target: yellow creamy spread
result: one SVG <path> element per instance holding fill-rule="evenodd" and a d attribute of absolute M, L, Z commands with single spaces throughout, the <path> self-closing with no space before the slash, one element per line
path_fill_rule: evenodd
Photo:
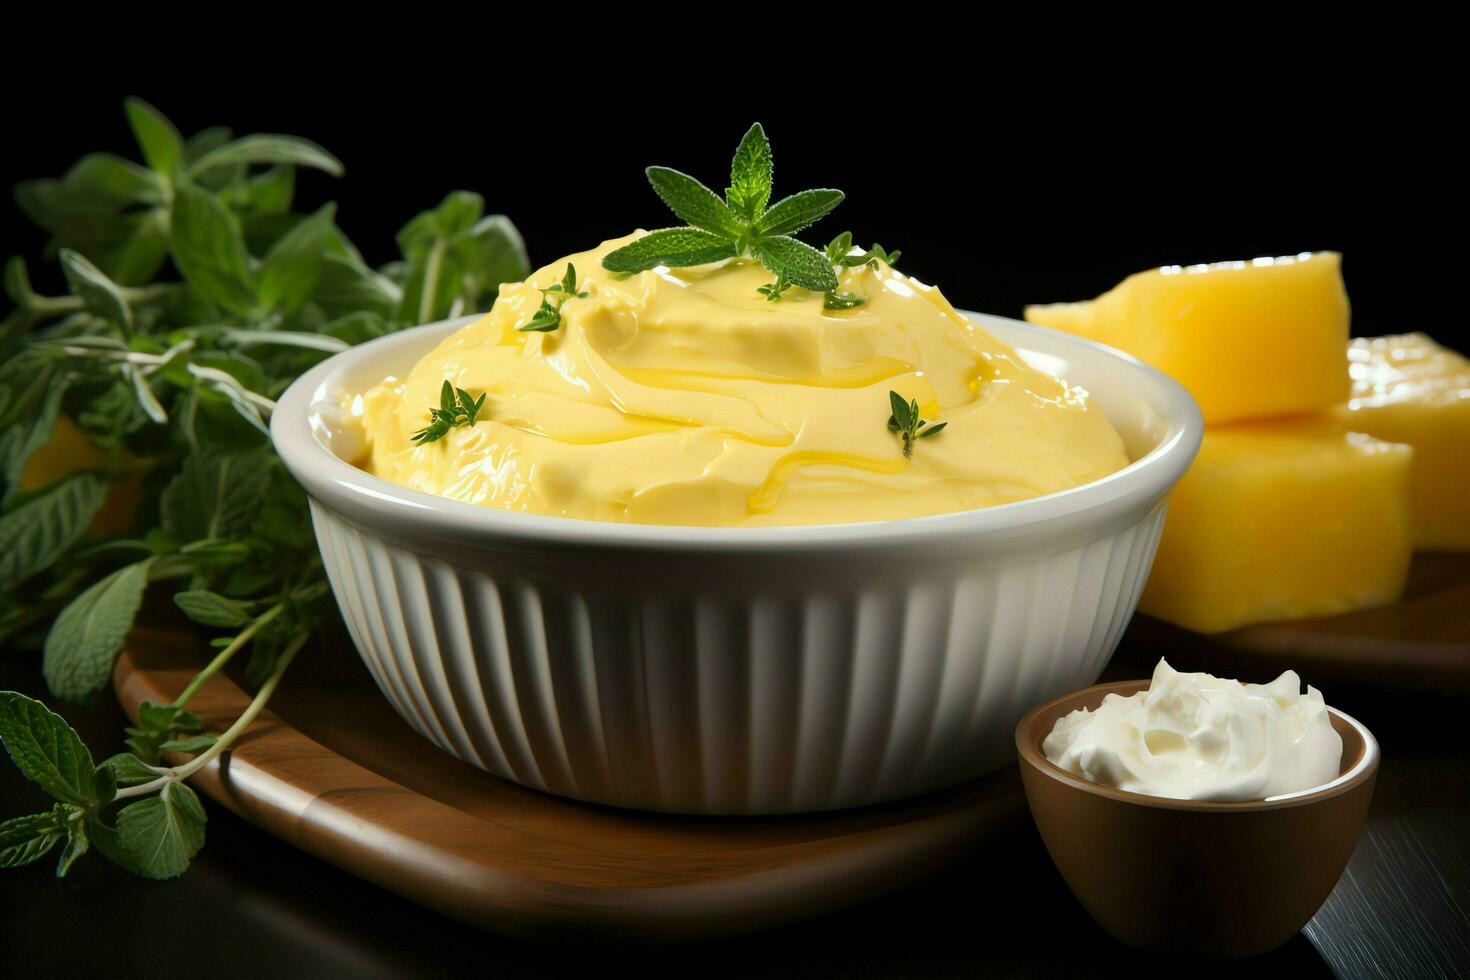
<path fill-rule="evenodd" d="M 792 287 L 773 303 L 757 292 L 773 275 L 751 259 L 670 270 L 662 267 L 620 279 L 601 268 L 601 257 L 639 236 L 635 235 L 553 262 L 522 283 L 504 285 L 491 312 L 446 338 L 402 379 L 391 377 L 349 402 L 364 439 L 358 465 L 392 483 L 446 497 L 526 513 L 634 523 L 716 526 L 800 525 L 913 517 L 988 506 L 1059 491 L 1103 477 L 1128 464 L 1120 438 L 1084 391 L 1026 365 L 1015 352 L 958 313 L 939 292 L 882 264 L 839 270 L 840 290 L 867 299 L 851 311 L 825 311 L 822 295 Z M 474 395 L 488 394 L 478 421 L 425 445 L 413 445 L 446 380 Z M 888 428 L 891 390 L 918 402 L 923 419 L 948 426 L 904 457 L 902 438 Z M 560 281 L 573 262 L 583 296 L 564 301 L 561 328 L 549 333 L 520 332 L 542 303 L 542 289 Z"/>

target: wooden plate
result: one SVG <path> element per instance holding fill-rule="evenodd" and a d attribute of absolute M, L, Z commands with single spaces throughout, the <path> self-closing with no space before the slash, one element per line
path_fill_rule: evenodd
<path fill-rule="evenodd" d="M 350 872 L 467 923 L 514 935 L 605 935 L 648 940 L 695 939 L 760 929 L 861 902 L 935 874 L 1025 811 L 1014 766 L 961 787 L 902 803 L 845 812 L 782 818 L 674 818 L 576 803 L 525 789 L 458 762 L 421 739 L 398 718 L 350 649 L 303 652 L 267 711 L 223 758 L 195 776 L 194 783 L 216 801 L 277 836 Z M 143 699 L 171 702 L 211 652 L 196 631 L 181 623 L 135 630 L 114 674 L 115 690 L 130 717 Z M 230 679 L 218 675 L 201 688 L 189 706 L 212 728 L 223 728 L 242 712 L 250 697 Z"/>
<path fill-rule="evenodd" d="M 1168 657 L 1172 651 L 1205 652 L 1224 669 L 1236 670 L 1238 676 L 1263 677 L 1288 668 L 1295 669 L 1315 685 L 1344 684 L 1414 692 L 1470 694 L 1470 553 L 1424 553 L 1414 558 L 1404 599 L 1392 605 L 1336 616 L 1257 625 L 1222 634 L 1203 636 L 1143 615 L 1137 616 L 1123 641 L 1130 649 Z"/>

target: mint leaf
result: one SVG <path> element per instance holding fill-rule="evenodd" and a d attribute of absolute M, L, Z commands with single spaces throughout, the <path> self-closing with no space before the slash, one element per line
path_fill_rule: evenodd
<path fill-rule="evenodd" d="M 249 613 L 250 604 L 233 599 L 205 590 L 195 590 L 176 593 L 173 601 L 189 618 L 203 625 L 220 628 L 242 627 L 252 619 Z"/>
<path fill-rule="evenodd" d="M 169 213 L 165 208 L 159 207 L 139 213 L 128 213 L 120 217 L 107 237 L 108 245 L 95 257 L 99 267 L 120 285 L 131 286 L 146 282 L 156 274 L 169 254 Z"/>
<path fill-rule="evenodd" d="M 7 499 L 17 492 L 29 459 L 38 448 L 51 440 L 63 397 L 69 388 L 70 380 L 65 374 L 57 376 L 47 369 L 36 373 L 36 380 L 42 387 L 42 393 L 28 422 L 22 421 L 7 430 L 0 444 L 4 446 L 4 462 Z"/>
<path fill-rule="evenodd" d="M 793 238 L 781 236 L 758 239 L 752 245 L 752 250 L 765 266 L 796 285 L 817 292 L 828 292 L 837 289 L 838 281 L 831 265 L 822 252 Z"/>
<path fill-rule="evenodd" d="M 130 753 L 120 753 L 109 758 L 99 765 L 98 770 L 105 769 L 109 771 L 114 784 L 118 786 L 126 786 L 149 782 L 157 778 L 159 774 L 153 770 L 140 759 Z"/>
<path fill-rule="evenodd" d="M 196 452 L 186 458 L 181 469 L 161 495 L 160 504 L 163 527 L 186 542 L 232 537 L 245 532 L 262 505 L 270 485 L 271 459 L 269 450 L 265 447 L 209 456 Z"/>
<path fill-rule="evenodd" d="M 220 200 L 245 221 L 247 245 L 254 235 L 277 226 L 263 220 L 269 217 L 288 216 L 295 191 L 295 167 L 282 165 L 273 167 L 258 175 L 226 184 L 219 192 Z"/>
<path fill-rule="evenodd" d="M 463 291 L 476 295 L 496 293 L 501 283 L 522 281 L 530 270 L 525 244 L 517 229 L 504 215 L 496 214 L 482 218 L 452 242 L 451 251 L 462 266 L 461 279 Z"/>
<path fill-rule="evenodd" d="M 198 735 L 185 739 L 171 740 L 163 742 L 159 746 L 160 751 L 176 751 L 191 754 L 197 754 L 214 745 L 217 740 L 213 737 L 205 735 Z"/>
<path fill-rule="evenodd" d="M 446 241 L 469 231 L 481 218 L 484 208 L 483 197 L 477 193 L 465 191 L 452 191 L 434 208 L 420 213 L 403 226 L 396 236 L 398 247 L 412 263 L 424 259 L 437 241 Z"/>
<path fill-rule="evenodd" d="M 93 775 L 94 793 L 97 805 L 104 805 L 111 802 L 115 797 L 117 788 L 115 772 L 109 767 L 105 766 L 94 767 Z"/>
<path fill-rule="evenodd" d="M 272 134 L 257 134 L 240 138 L 210 150 L 199 157 L 189 168 L 190 176 L 198 176 L 220 167 L 244 164 L 288 164 L 316 169 L 337 177 L 344 174 L 343 164 L 337 158 L 316 143 L 296 137 Z"/>
<path fill-rule="evenodd" d="M 499 282 L 523 278 L 528 267 L 524 262 L 524 244 L 499 216 L 482 217 L 485 202 L 479 195 L 458 190 L 448 195 L 438 207 L 420 214 L 402 228 L 397 239 L 407 262 L 392 274 L 402 289 L 395 313 L 402 322 L 423 323 L 442 318 L 456 308 L 474 308 L 498 291 Z M 472 264 L 492 253 L 496 255 L 499 269 L 472 268 Z"/>
<path fill-rule="evenodd" d="M 49 689 L 58 697 L 75 702 L 89 700 L 106 688 L 114 663 L 139 608 L 147 582 L 149 569 L 154 559 L 150 558 L 117 570 L 90 587 L 63 609 L 53 624 L 45 642 L 43 667 Z"/>
<path fill-rule="evenodd" d="M 51 811 L 14 818 L 0 822 L 0 868 L 17 868 L 38 860 L 52 850 L 66 835 L 64 811 L 58 806 Z"/>
<path fill-rule="evenodd" d="M 163 734 L 169 732 L 174 725 L 174 720 L 179 710 L 174 704 L 158 704 L 150 700 L 145 700 L 139 704 L 138 720 L 141 727 L 150 733 L 157 734 Z"/>
<path fill-rule="evenodd" d="M 744 225 L 731 209 L 717 194 L 694 178 L 671 168 L 652 166 L 645 171 L 649 181 L 655 191 L 677 216 L 691 226 L 728 238 L 736 238 L 745 231 Z"/>
<path fill-rule="evenodd" d="M 145 699 L 138 707 L 138 726 L 124 729 L 129 736 L 124 742 L 142 762 L 156 762 L 161 745 L 174 737 L 175 733 L 193 734 L 202 731 L 203 723 L 191 713 L 172 704 L 159 704 Z M 126 757 L 115 756 L 103 765 L 113 771 L 114 776 L 127 778 L 131 771 L 118 770 L 118 766 L 127 764 Z"/>
<path fill-rule="evenodd" d="M 811 225 L 830 212 L 843 200 L 845 195 L 840 190 L 824 188 L 803 191 L 783 199 L 774 205 L 759 218 L 753 227 L 755 232 L 764 236 L 790 235 Z"/>
<path fill-rule="evenodd" d="M 742 139 L 734 156 L 731 169 L 731 186 L 727 189 L 726 198 L 733 210 L 748 221 L 752 221 L 765 210 L 770 198 L 773 181 L 773 161 L 770 144 L 761 124 L 757 122 L 753 124 Z"/>
<path fill-rule="evenodd" d="M 81 254 L 71 249 L 63 248 L 59 253 L 64 273 L 73 290 L 89 311 L 121 328 L 125 334 L 131 333 L 133 326 L 133 317 L 131 309 L 120 288 Z"/>
<path fill-rule="evenodd" d="M 31 576 L 49 567 L 84 534 L 107 496 L 107 484 L 97 476 L 84 473 L 53 483 L 18 507 L 0 517 L 0 592 L 8 592 Z"/>
<path fill-rule="evenodd" d="M 143 877 L 160 880 L 173 878 L 181 875 L 203 844 L 206 816 L 193 791 L 183 783 L 170 783 L 159 794 L 125 806 L 118 812 L 115 828 L 109 828 L 96 819 L 89 828 L 93 841 L 104 855 L 126 869 Z"/>
<path fill-rule="evenodd" d="M 655 231 L 608 254 L 602 262 L 604 268 L 613 272 L 636 273 L 662 265 L 673 267 L 683 267 L 713 262 L 732 257 L 736 254 L 735 243 L 715 234 L 692 228 L 675 228 Z"/>
<path fill-rule="evenodd" d="M 110 153 L 91 153 L 79 160 L 65 175 L 64 184 L 68 196 L 75 204 L 99 210 L 114 210 L 138 205 L 157 206 L 165 204 L 168 181 L 160 173 Z"/>
<path fill-rule="evenodd" d="M 88 806 L 96 803 L 93 764 L 89 753 L 71 726 L 41 703 L 16 692 L 0 692 L 0 740 L 21 773 L 58 801 L 76 806 Z"/>
<path fill-rule="evenodd" d="M 66 824 L 66 845 L 58 862 L 55 874 L 59 878 L 64 877 L 74 862 L 89 850 L 89 842 L 86 826 L 86 822 L 82 819 L 69 819 Z"/>
<path fill-rule="evenodd" d="M 259 302 L 264 308 L 289 314 L 295 312 L 309 297 L 320 275 L 327 233 L 332 228 L 336 205 L 328 203 L 279 238 L 265 256 L 260 270 L 258 292 Z"/>
<path fill-rule="evenodd" d="M 236 219 L 214 194 L 190 185 L 183 185 L 177 189 L 172 211 L 172 246 L 175 263 L 185 278 L 202 296 L 221 309 L 241 316 L 248 315 L 256 306 L 256 289 L 247 251 Z"/>
<path fill-rule="evenodd" d="M 328 251 L 324 256 L 317 284 L 311 300 L 329 317 L 345 319 L 349 317 L 375 316 L 383 320 L 392 315 L 402 299 L 401 288 L 382 274 L 366 266 L 361 260 Z M 334 335 L 348 339 L 341 329 L 333 329 L 330 324 L 326 329 Z M 385 324 L 382 333 L 388 332 Z"/>
<path fill-rule="evenodd" d="M 167 118 L 155 108 L 139 98 L 129 96 L 124 103 L 125 113 L 144 158 L 151 169 L 170 178 L 177 174 L 183 157 L 183 145 L 179 132 Z"/>

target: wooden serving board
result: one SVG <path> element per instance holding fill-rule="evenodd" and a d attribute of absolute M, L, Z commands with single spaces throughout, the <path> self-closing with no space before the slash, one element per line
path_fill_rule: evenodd
<path fill-rule="evenodd" d="M 1124 640 L 1131 652 L 1167 657 L 1177 650 L 1184 662 L 1199 663 L 1204 658 L 1240 675 L 1258 678 L 1290 668 L 1316 686 L 1337 683 L 1404 691 L 1460 695 L 1470 693 L 1470 553 L 1423 553 L 1414 557 L 1404 598 L 1396 604 L 1341 615 L 1256 625 L 1221 634 L 1203 636 L 1143 615 L 1135 617 Z"/>
<path fill-rule="evenodd" d="M 965 786 L 900 803 L 837 813 L 778 818 L 681 818 L 631 812 L 568 801 L 519 787 L 455 760 L 413 733 L 381 696 L 352 650 L 304 650 L 266 711 L 226 755 L 195 776 L 193 783 L 218 802 L 271 833 L 343 869 L 462 921 L 507 934 L 564 937 L 605 935 L 644 940 L 697 939 L 766 928 L 871 899 L 935 874 L 1025 813 L 1014 766 Z M 130 717 L 144 699 L 171 702 L 210 655 L 202 637 L 185 622 L 135 629 L 114 674 L 115 691 Z M 219 674 L 201 688 L 189 705 L 211 729 L 223 728 L 242 712 L 250 697 L 230 679 Z"/>

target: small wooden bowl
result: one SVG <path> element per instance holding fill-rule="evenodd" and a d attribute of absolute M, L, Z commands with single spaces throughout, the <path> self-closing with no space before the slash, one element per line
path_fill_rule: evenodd
<path fill-rule="evenodd" d="M 1353 718 L 1331 708 L 1331 722 L 1344 741 L 1340 777 L 1316 789 L 1268 801 L 1224 803 L 1175 800 L 1122 791 L 1070 774 L 1046 760 L 1041 744 L 1059 718 L 1081 707 L 1095 709 L 1107 694 L 1129 695 L 1149 687 L 1146 680 L 1097 685 L 1037 706 L 1021 720 L 1015 733 L 1021 773 L 1030 808 L 1048 851 L 1070 888 L 1099 924 L 1120 941 L 1139 948 L 1242 957 L 1266 952 L 1286 942 L 1306 924 L 1332 891 L 1355 846 L 1369 806 L 1379 760 L 1378 744 L 1369 731 Z"/>

